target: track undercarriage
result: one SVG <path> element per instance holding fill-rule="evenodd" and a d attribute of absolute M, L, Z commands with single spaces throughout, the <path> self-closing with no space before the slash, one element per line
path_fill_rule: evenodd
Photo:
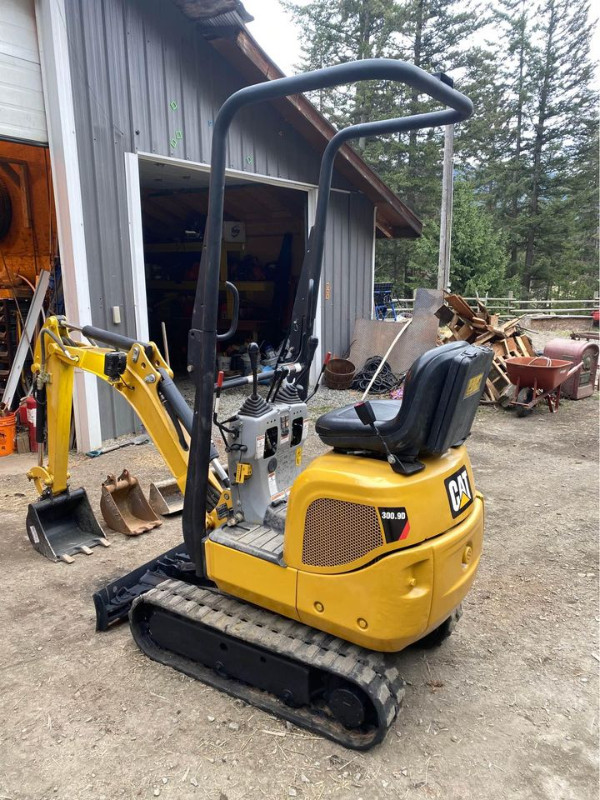
<path fill-rule="evenodd" d="M 177 580 L 166 580 L 134 601 L 130 615 L 132 633 L 138 645 L 148 656 L 258 707 L 352 749 L 365 750 L 380 742 L 397 715 L 404 696 L 404 682 L 391 662 L 393 657 L 363 649 L 330 635 L 225 595 L 215 589 L 191 585 Z"/>

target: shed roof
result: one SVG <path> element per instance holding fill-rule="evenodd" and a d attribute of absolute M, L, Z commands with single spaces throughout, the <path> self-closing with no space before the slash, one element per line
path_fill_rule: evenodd
<path fill-rule="evenodd" d="M 283 73 L 254 39 L 247 29 L 245 23 L 253 19 L 244 8 L 240 0 L 173 0 L 185 16 L 194 21 L 212 46 L 238 70 L 250 84 L 283 77 Z M 422 223 L 416 215 L 381 179 L 349 145 L 342 145 L 336 163 L 336 169 L 373 202 L 377 210 L 376 222 L 379 235 L 391 238 L 404 237 L 413 238 L 421 235 Z M 335 128 L 304 95 L 294 95 L 273 102 L 285 119 L 318 150 L 322 151 L 336 132 Z"/>

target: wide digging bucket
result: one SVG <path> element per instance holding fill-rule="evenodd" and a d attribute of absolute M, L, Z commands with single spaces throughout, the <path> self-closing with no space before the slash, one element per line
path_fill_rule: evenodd
<path fill-rule="evenodd" d="M 152 509 L 138 482 L 137 478 L 130 476 L 128 470 L 124 470 L 117 480 L 114 475 L 109 475 L 102 485 L 102 490 L 100 506 L 103 517 L 108 526 L 112 529 L 128 535 L 139 535 L 161 525 L 163 523 Z"/>
<path fill-rule="evenodd" d="M 154 512 L 159 515 L 167 516 L 179 513 L 183 510 L 184 497 L 177 483 L 174 479 L 168 479 L 150 484 L 149 495 L 149 503 Z"/>
<path fill-rule="evenodd" d="M 76 553 L 92 554 L 91 548 L 100 545 L 108 547 L 109 543 L 95 517 L 84 488 L 80 488 L 29 504 L 26 522 L 28 536 L 34 548 L 44 556 L 54 561 L 62 560 L 71 564 Z"/>

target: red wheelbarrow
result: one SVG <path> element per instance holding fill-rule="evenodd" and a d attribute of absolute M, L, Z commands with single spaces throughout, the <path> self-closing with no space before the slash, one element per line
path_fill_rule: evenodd
<path fill-rule="evenodd" d="M 505 360 L 509 380 L 515 385 L 514 395 L 508 406 L 516 407 L 518 416 L 527 416 L 540 401 L 546 400 L 551 413 L 555 413 L 559 406 L 561 385 L 583 367 L 581 362 L 574 365 L 568 361 L 550 358 L 546 356 L 536 357 L 515 357 Z"/>

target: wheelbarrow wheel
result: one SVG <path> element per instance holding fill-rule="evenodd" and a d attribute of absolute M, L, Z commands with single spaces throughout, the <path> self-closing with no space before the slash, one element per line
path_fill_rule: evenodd
<path fill-rule="evenodd" d="M 519 403 L 530 404 L 534 398 L 534 391 L 531 387 L 520 390 L 517 400 Z M 517 405 L 517 417 L 525 417 L 531 414 L 533 410 L 533 406 L 523 405 Z"/>

